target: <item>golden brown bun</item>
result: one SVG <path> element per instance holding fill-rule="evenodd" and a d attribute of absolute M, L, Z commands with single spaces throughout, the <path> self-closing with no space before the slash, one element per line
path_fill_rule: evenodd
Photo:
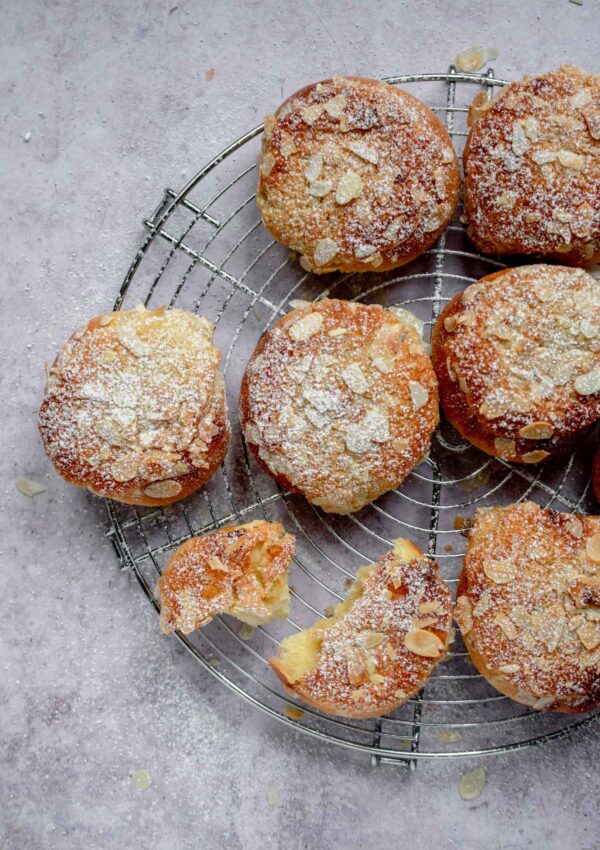
<path fill-rule="evenodd" d="M 468 544 L 458 588 L 455 615 L 471 658 L 479 671 L 494 687 L 514 700 L 535 709 L 568 712 L 583 712 L 600 705 L 600 518 L 571 515 L 542 509 L 531 501 L 502 507 L 478 510 Z"/>
<path fill-rule="evenodd" d="M 320 273 L 338 270 L 347 272 L 384 271 L 406 264 L 431 246 L 450 222 L 459 196 L 459 164 L 446 129 L 425 104 L 402 90 L 379 81 L 360 77 L 336 77 L 304 87 L 286 100 L 273 116 L 266 117 L 260 161 L 257 202 L 265 226 L 276 239 L 301 254 L 304 268 Z"/>
<path fill-rule="evenodd" d="M 470 236 L 481 251 L 493 254 L 531 254 L 578 266 L 600 261 L 600 76 L 586 73 L 575 67 L 564 65 L 557 71 L 526 78 L 506 86 L 489 102 L 482 92 L 476 97 L 469 114 L 470 131 L 463 155 L 465 178 L 465 203 Z"/>
<path fill-rule="evenodd" d="M 69 482 L 106 497 L 134 505 L 164 505 L 183 498 L 202 487 L 214 473 L 226 454 L 229 438 L 223 378 L 217 367 L 221 355 L 212 343 L 213 327 L 209 321 L 178 309 L 148 311 L 141 309 L 108 313 L 95 317 L 75 332 L 48 371 L 46 394 L 40 410 L 39 426 L 44 446 L 58 473 Z"/>
<path fill-rule="evenodd" d="M 399 485 L 426 451 L 439 418 L 436 378 L 414 324 L 418 321 L 406 311 L 399 311 L 399 316 L 378 306 L 338 300 L 322 300 L 296 309 L 282 318 L 263 336 L 249 362 L 241 386 L 240 419 L 246 441 L 262 466 L 286 489 L 297 492 L 326 511 L 344 514 L 356 511 L 385 492 Z"/>
<path fill-rule="evenodd" d="M 441 314 L 435 326 L 432 339 L 432 359 L 439 383 L 441 403 L 446 417 L 461 434 L 482 450 L 510 461 L 537 463 L 566 449 L 577 435 L 600 417 L 600 282 L 581 270 L 557 266 L 533 265 L 498 272 L 482 279 L 454 297 Z"/>
<path fill-rule="evenodd" d="M 271 666 L 286 686 L 306 703 L 326 713 L 355 718 L 375 717 L 394 710 L 420 690 L 437 664 L 444 658 L 451 639 L 451 595 L 448 586 L 440 577 L 437 565 L 408 540 L 397 540 L 394 549 L 383 556 L 378 563 L 361 567 L 346 600 L 337 605 L 331 617 L 320 620 L 312 627 L 284 640 L 275 658 L 270 659 Z"/>
<path fill-rule="evenodd" d="M 218 614 L 229 614 L 253 626 L 276 619 L 285 619 L 289 612 L 288 568 L 294 553 L 295 537 L 286 533 L 281 523 L 259 520 L 243 525 L 226 527 L 185 542 L 173 554 L 157 585 L 157 594 L 161 599 L 160 625 L 164 634 L 177 630 L 187 634 L 207 624 Z"/>

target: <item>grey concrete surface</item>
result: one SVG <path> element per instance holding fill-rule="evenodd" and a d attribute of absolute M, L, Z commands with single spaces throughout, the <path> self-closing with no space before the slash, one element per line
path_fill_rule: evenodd
<path fill-rule="evenodd" d="M 128 0 L 4 0 L 0 5 L 0 169 L 2 192 L 2 474 L 0 716 L 0 845 L 8 850 L 149 848 L 153 850 L 299 848 L 456 848 L 593 850 L 600 846 L 598 805 L 600 744 L 596 727 L 543 748 L 485 760 L 487 787 L 478 799 L 465 803 L 458 794 L 459 778 L 472 762 L 424 762 L 413 775 L 388 765 L 373 770 L 364 760 L 284 729 L 219 687 L 174 643 L 159 635 L 155 615 L 131 577 L 120 573 L 105 534 L 105 512 L 100 502 L 65 485 L 52 471 L 37 437 L 36 414 L 43 387 L 43 366 L 79 321 L 110 305 L 143 233 L 140 219 L 154 208 L 165 185 L 182 185 L 204 162 L 302 84 L 337 72 L 376 76 L 445 69 L 458 50 L 478 43 L 499 48 L 495 71 L 508 79 L 570 61 L 600 72 L 597 38 L 600 8 L 596 0 L 534 0 L 497 3 L 382 0 L 375 2 L 220 2 Z M 15 477 L 27 476 L 43 483 L 47 491 L 31 500 L 16 492 Z M 136 769 L 150 772 L 151 787 L 138 791 L 131 778 Z"/>

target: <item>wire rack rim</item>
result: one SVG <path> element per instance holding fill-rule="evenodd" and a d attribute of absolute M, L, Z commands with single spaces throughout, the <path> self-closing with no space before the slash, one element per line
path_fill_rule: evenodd
<path fill-rule="evenodd" d="M 411 746 L 411 750 L 395 749 L 380 746 L 381 737 L 391 733 L 382 732 L 378 724 L 376 729 L 360 728 L 310 711 L 315 719 L 332 723 L 372 737 L 373 744 L 366 744 L 298 723 L 246 691 L 210 664 L 202 652 L 185 637 L 177 633 L 177 638 L 207 672 L 231 690 L 282 723 L 315 738 L 369 754 L 378 762 L 410 762 L 413 767 L 417 761 L 433 758 L 464 758 L 517 751 L 533 745 L 565 737 L 575 730 L 592 724 L 600 715 L 587 716 L 548 733 L 525 739 L 488 747 L 450 751 L 436 750 L 418 751 L 420 728 L 438 726 L 453 726 L 452 722 L 440 723 L 424 723 L 420 716 L 421 707 L 431 701 L 416 702 L 411 735 L 397 736 Z M 166 188 L 163 198 L 152 215 L 143 222 L 149 231 L 136 254 L 126 274 L 116 299 L 114 309 L 120 309 L 136 272 L 156 236 L 168 237 L 175 252 L 183 238 L 173 240 L 161 227 L 179 205 L 191 210 L 198 219 L 202 218 L 216 227 L 215 236 L 224 225 L 207 212 L 213 203 L 255 166 L 250 166 L 236 176 L 228 185 L 201 207 L 192 204 L 186 198 L 201 180 L 244 145 L 260 135 L 264 128 L 262 123 L 241 136 L 216 155 L 194 175 L 180 191 Z M 484 74 L 459 72 L 452 65 L 447 73 L 390 76 L 383 79 L 390 84 L 425 82 L 444 82 L 448 84 L 446 107 L 439 107 L 437 111 L 446 111 L 450 133 L 454 114 L 466 111 L 454 103 L 455 83 L 468 83 L 482 85 L 488 88 L 505 85 L 507 81 L 495 77 L 491 68 Z M 136 518 L 122 525 L 114 503 L 106 500 L 110 526 L 107 533 L 123 569 L 131 569 L 149 600 L 158 611 L 157 602 L 139 567 L 123 532 L 130 525 L 136 527 L 145 540 L 142 519 L 136 510 Z M 489 258 L 445 248 L 443 236 L 437 250 L 428 252 L 436 256 L 436 270 L 428 276 L 462 277 L 444 272 L 437 265 L 438 260 L 443 264 L 443 254 L 450 254 L 492 262 Z M 253 304 L 261 299 L 262 289 L 255 293 L 246 286 L 248 295 L 253 295 Z M 190 533 L 194 533 L 184 506 L 183 511 Z M 274 497 L 258 497 L 260 505 L 267 503 Z M 157 567 L 153 551 L 147 546 L 148 555 Z M 436 293 L 431 297 L 416 300 L 436 300 L 442 293 Z M 234 513 L 240 513 L 236 503 L 232 502 Z M 223 270 L 215 267 L 212 274 L 221 274 Z M 511 719 L 523 719 L 532 715 L 525 714 Z M 274 693 L 284 703 L 287 697 Z M 412 721 L 396 721 L 410 726 Z M 454 130 L 454 135 L 467 135 Z M 494 719 L 480 723 L 495 723 Z M 466 653 L 455 652 L 457 657 Z M 534 486 L 533 480 L 527 492 Z"/>

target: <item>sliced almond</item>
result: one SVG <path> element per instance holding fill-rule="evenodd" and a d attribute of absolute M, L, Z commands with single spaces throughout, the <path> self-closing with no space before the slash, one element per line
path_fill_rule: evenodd
<path fill-rule="evenodd" d="M 387 641 L 388 638 L 386 634 L 381 632 L 370 632 L 366 634 L 365 641 L 365 647 L 369 649 L 374 648 L 378 646 Z"/>
<path fill-rule="evenodd" d="M 494 439 L 494 447 L 496 452 L 500 458 L 508 460 L 512 459 L 515 455 L 516 449 L 516 445 L 515 440 L 508 438 L 498 437 Z"/>
<path fill-rule="evenodd" d="M 525 439 L 548 439 L 552 437 L 554 430 L 553 426 L 551 423 L 544 421 L 538 421 L 527 424 L 519 429 L 519 436 Z"/>
<path fill-rule="evenodd" d="M 320 153 L 315 153 L 310 158 L 307 166 L 304 171 L 304 174 L 309 183 L 312 183 L 318 179 L 321 173 L 323 166 L 323 155 Z"/>
<path fill-rule="evenodd" d="M 550 456 L 549 452 L 542 450 L 538 450 L 530 452 L 521 455 L 521 461 L 524 463 L 537 463 L 541 462 Z"/>
<path fill-rule="evenodd" d="M 152 498 L 161 499 L 174 497 L 182 491 L 182 486 L 179 482 L 172 480 L 165 480 L 152 483 L 143 490 L 144 494 Z"/>
<path fill-rule="evenodd" d="M 581 642 L 587 650 L 594 650 L 600 643 L 600 624 L 595 622 L 588 621 L 577 630 L 577 634 Z"/>
<path fill-rule="evenodd" d="M 456 316 L 449 316 L 444 319 L 444 327 L 447 332 L 451 333 L 456 330 L 458 324 Z"/>
<path fill-rule="evenodd" d="M 364 658 L 358 649 L 354 647 L 348 650 L 347 655 L 347 671 L 349 680 L 351 684 L 358 686 L 362 684 L 366 677 L 366 670 Z"/>
<path fill-rule="evenodd" d="M 212 570 L 226 573 L 230 571 L 227 565 L 217 557 L 211 557 L 206 560 L 208 565 Z"/>
<path fill-rule="evenodd" d="M 324 105 L 320 103 L 316 103 L 301 110 L 301 117 L 304 122 L 310 126 L 314 124 L 322 114 L 324 110 Z"/>
<path fill-rule="evenodd" d="M 315 246 L 314 255 L 314 259 L 317 266 L 323 266 L 333 259 L 338 252 L 338 245 L 331 238 L 325 238 L 318 241 Z"/>
<path fill-rule="evenodd" d="M 417 629 L 406 633 L 404 640 L 404 644 L 408 650 L 420 656 L 435 658 L 439 657 L 443 648 L 443 642 L 437 635 L 432 632 L 422 629 Z"/>
<path fill-rule="evenodd" d="M 581 395 L 589 395 L 600 391 L 600 367 L 595 367 L 595 368 L 584 374 L 577 377 L 574 382 L 574 387 L 577 393 Z"/>
<path fill-rule="evenodd" d="M 308 191 L 310 195 L 319 198 L 327 196 L 331 192 L 333 188 L 333 183 L 330 181 L 315 180 L 310 186 Z"/>
<path fill-rule="evenodd" d="M 367 392 L 369 388 L 369 384 L 359 364 L 357 363 L 350 363 L 341 373 L 341 377 L 349 388 L 349 389 L 358 394 L 363 394 Z"/>
<path fill-rule="evenodd" d="M 566 168 L 578 171 L 582 169 L 585 163 L 585 157 L 577 153 L 564 149 L 558 150 L 558 160 L 561 165 Z"/>
<path fill-rule="evenodd" d="M 498 668 L 499 672 L 505 674 L 509 674 L 518 673 L 521 669 L 519 664 L 506 664 Z"/>
<path fill-rule="evenodd" d="M 342 93 L 332 98 L 323 105 L 325 110 L 333 119 L 340 119 L 344 112 L 346 104 L 346 96 Z"/>
<path fill-rule="evenodd" d="M 550 163 L 558 159 L 558 152 L 549 150 L 539 150 L 534 152 L 531 156 L 532 159 L 536 164 L 543 165 Z"/>
<path fill-rule="evenodd" d="M 364 690 L 359 688 L 357 689 L 352 690 L 350 695 L 352 700 L 357 701 L 361 699 L 364 695 Z"/>
<path fill-rule="evenodd" d="M 313 311 L 301 317 L 288 327 L 288 334 L 294 340 L 300 342 L 306 341 L 316 334 L 321 328 L 323 324 L 323 315 L 319 312 Z"/>
<path fill-rule="evenodd" d="M 301 710 L 291 706 L 285 706 L 283 712 L 288 718 L 295 720 L 300 720 L 304 716 L 304 712 Z"/>
<path fill-rule="evenodd" d="M 460 628 L 463 635 L 467 634 L 471 631 L 473 624 L 472 610 L 470 601 L 466 595 L 462 595 L 457 598 L 454 612 L 454 616 Z"/>
<path fill-rule="evenodd" d="M 296 146 L 293 137 L 288 133 L 284 131 L 281 131 L 280 138 L 280 150 L 283 156 L 286 158 L 288 157 L 296 151 Z"/>
<path fill-rule="evenodd" d="M 583 116 L 590 134 L 594 140 L 600 140 L 600 102 L 593 102 L 581 110 Z"/>
<path fill-rule="evenodd" d="M 515 625 L 505 614 L 499 613 L 494 617 L 494 621 L 502 630 L 510 640 L 515 640 L 518 635 L 517 627 Z"/>
<path fill-rule="evenodd" d="M 513 581 L 517 574 L 517 567 L 514 562 L 503 560 L 490 560 L 484 562 L 483 569 L 487 577 L 496 584 L 507 584 Z"/>
<path fill-rule="evenodd" d="M 340 177 L 336 191 L 336 202 L 341 205 L 345 205 L 361 195 L 362 191 L 362 180 L 359 174 L 353 170 L 348 170 Z"/>
<path fill-rule="evenodd" d="M 587 558 L 595 564 L 600 564 L 600 533 L 596 533 L 587 539 L 585 549 Z"/>
<path fill-rule="evenodd" d="M 574 585 L 570 586 L 568 592 L 577 609 L 584 609 L 590 606 L 596 606 L 600 607 L 600 578 L 596 578 L 591 576 L 577 579 Z"/>
<path fill-rule="evenodd" d="M 378 153 L 372 148 L 360 141 L 349 142 L 347 146 L 349 150 L 355 154 L 360 158 L 375 165 L 378 163 Z"/>
<path fill-rule="evenodd" d="M 260 172 L 263 177 L 267 178 L 273 170 L 276 161 L 274 156 L 271 152 L 267 152 L 261 157 L 260 164 Z"/>
<path fill-rule="evenodd" d="M 564 524 L 566 530 L 574 537 L 578 539 L 582 539 L 584 530 L 581 520 L 574 516 L 568 519 Z"/>
<path fill-rule="evenodd" d="M 415 411 L 426 405 L 429 399 L 429 395 L 427 389 L 420 384 L 419 382 L 410 380 L 409 383 L 409 390 Z"/>
<path fill-rule="evenodd" d="M 110 325 L 116 315 L 113 313 L 111 314 L 106 314 L 101 317 L 98 323 L 100 326 L 104 327 Z"/>
<path fill-rule="evenodd" d="M 37 482 L 27 478 L 19 477 L 15 479 L 16 489 L 23 495 L 32 498 L 36 495 L 43 493 L 46 489 L 45 487 Z"/>
<path fill-rule="evenodd" d="M 439 600 L 430 600 L 419 604 L 418 609 L 418 613 L 423 614 L 433 613 L 440 610 L 442 606 L 442 602 Z"/>

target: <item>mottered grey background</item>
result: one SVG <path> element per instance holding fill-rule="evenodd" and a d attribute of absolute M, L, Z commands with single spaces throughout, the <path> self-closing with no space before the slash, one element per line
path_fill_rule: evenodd
<path fill-rule="evenodd" d="M 210 158 L 301 85 L 337 72 L 377 76 L 445 70 L 458 51 L 476 44 L 497 47 L 496 75 L 510 79 L 569 61 L 600 72 L 596 35 L 600 6 L 597 0 L 508 1 L 495 10 L 480 2 L 220 2 L 62 2 L 0 2 L 1 181 L 3 189 L 2 370 L 2 475 L 0 715 L 0 843 L 7 848 L 234 848 L 393 847 L 530 848 L 589 850 L 598 846 L 598 731 L 595 726 L 548 746 L 484 760 L 488 783 L 479 798 L 467 803 L 458 794 L 459 779 L 475 762 L 422 762 L 413 774 L 396 765 L 372 768 L 365 758 L 319 743 L 279 725 L 223 689 L 175 643 L 159 634 L 156 617 L 131 575 L 119 573 L 113 550 L 105 537 L 106 513 L 101 501 L 67 486 L 52 471 L 37 437 L 36 416 L 44 383 L 43 366 L 79 322 L 110 306 L 144 231 L 140 221 L 154 209 L 166 185 L 179 188 Z M 30 500 L 16 491 L 14 480 L 20 475 L 42 482 L 47 491 Z"/>

